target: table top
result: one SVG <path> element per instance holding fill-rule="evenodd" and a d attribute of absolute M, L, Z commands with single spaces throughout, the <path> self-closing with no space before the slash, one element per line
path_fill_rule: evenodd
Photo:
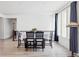
<path fill-rule="evenodd" d="M 13 31 L 20 32 L 24 32 L 33 31 L 31 30 L 19 30 L 21 31 L 17 30 L 15 30 Z M 52 30 L 36 30 L 38 31 L 49 32 L 55 32 Z M 36 31 L 35 30 L 35 32 L 36 32 Z"/>

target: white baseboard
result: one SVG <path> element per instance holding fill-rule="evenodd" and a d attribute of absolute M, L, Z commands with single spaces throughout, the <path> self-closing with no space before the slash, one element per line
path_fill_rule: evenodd
<path fill-rule="evenodd" d="M 78 53 L 74 54 L 78 57 L 79 57 L 79 51 L 78 49 Z"/>

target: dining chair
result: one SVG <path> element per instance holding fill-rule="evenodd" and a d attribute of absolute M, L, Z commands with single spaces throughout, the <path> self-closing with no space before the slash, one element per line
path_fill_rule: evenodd
<path fill-rule="evenodd" d="M 21 34 L 22 33 L 18 32 L 18 44 L 17 48 L 19 48 L 21 45 Z"/>
<path fill-rule="evenodd" d="M 52 49 L 52 44 L 53 32 L 50 32 L 50 37 L 49 42 Z"/>
<path fill-rule="evenodd" d="M 50 45 L 52 49 L 52 44 L 53 32 L 45 32 L 44 35 L 45 41 L 45 45 L 48 46 Z"/>
<path fill-rule="evenodd" d="M 35 37 L 35 42 L 36 42 L 35 46 L 36 50 L 38 48 L 42 48 L 43 51 L 45 47 L 45 41 L 44 36 L 44 32 L 40 31 L 37 31 Z"/>
<path fill-rule="evenodd" d="M 25 32 L 18 32 L 18 44 L 17 48 L 21 47 L 19 46 L 24 46 L 24 39 L 26 38 L 25 35 L 26 35 Z"/>
<path fill-rule="evenodd" d="M 26 31 L 26 35 L 25 44 L 25 48 L 29 48 L 30 47 L 31 49 L 31 46 L 34 50 L 34 41 L 35 43 L 34 38 L 34 32 L 30 31 L 28 31 L 27 33 Z"/>

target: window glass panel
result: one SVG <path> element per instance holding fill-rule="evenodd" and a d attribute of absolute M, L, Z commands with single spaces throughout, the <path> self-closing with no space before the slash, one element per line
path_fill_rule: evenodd
<path fill-rule="evenodd" d="M 68 25 L 70 22 L 70 7 L 68 7 L 67 10 L 67 21 L 66 21 Z M 67 27 L 67 38 L 70 39 L 70 29 L 71 28 Z"/>
<path fill-rule="evenodd" d="M 66 10 L 63 10 L 62 13 L 62 37 L 66 37 Z"/>
<path fill-rule="evenodd" d="M 58 31 L 57 29 L 58 33 L 58 36 L 61 36 L 61 13 L 59 13 L 58 16 L 58 25 L 57 23 Z"/>

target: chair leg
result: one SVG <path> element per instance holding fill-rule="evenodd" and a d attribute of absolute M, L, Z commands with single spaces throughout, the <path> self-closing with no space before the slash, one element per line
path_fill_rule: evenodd
<path fill-rule="evenodd" d="M 50 40 L 49 42 L 52 49 L 52 41 Z"/>
<path fill-rule="evenodd" d="M 42 44 L 42 51 L 44 51 L 45 45 L 45 41 L 43 41 Z"/>
<path fill-rule="evenodd" d="M 28 41 L 27 43 L 26 41 L 25 46 L 26 52 L 28 49 Z"/>
<path fill-rule="evenodd" d="M 33 42 L 33 52 L 35 48 L 35 42 Z"/>
<path fill-rule="evenodd" d="M 37 51 L 37 41 L 35 44 L 35 51 Z"/>
<path fill-rule="evenodd" d="M 44 48 L 43 47 L 42 52 L 44 52 Z"/>
<path fill-rule="evenodd" d="M 51 43 L 51 49 L 52 47 L 52 41 Z"/>
<path fill-rule="evenodd" d="M 42 48 L 42 50 L 43 52 L 45 47 L 43 43 Z"/>
<path fill-rule="evenodd" d="M 18 49 L 21 44 L 21 40 L 18 40 L 18 45 L 17 47 Z"/>
<path fill-rule="evenodd" d="M 27 48 L 27 44 L 25 42 L 25 48 Z"/>

